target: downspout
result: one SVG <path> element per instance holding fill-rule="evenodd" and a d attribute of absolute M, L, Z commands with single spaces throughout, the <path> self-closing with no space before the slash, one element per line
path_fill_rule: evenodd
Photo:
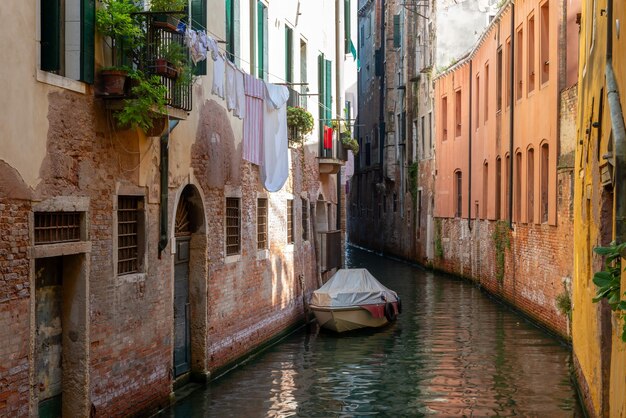
<path fill-rule="evenodd" d="M 509 191 L 508 200 L 508 210 L 509 228 L 512 228 L 513 218 L 513 172 L 514 158 L 513 154 L 514 142 L 514 107 L 515 85 L 514 76 L 515 28 L 515 4 L 511 3 L 511 46 L 509 68 L 510 66 L 510 106 L 509 135 L 510 139 L 509 148 L 509 156 L 510 160 L 508 178 L 508 187 Z"/>
<path fill-rule="evenodd" d="M 618 88 L 612 64 L 613 30 L 613 0 L 609 0 L 607 6 L 607 40 L 606 63 L 605 73 L 607 88 L 607 96 L 611 120 L 611 125 L 614 144 L 615 163 L 614 170 L 614 212 L 615 216 L 614 223 L 614 239 L 619 243 L 624 242 L 626 237 L 624 235 L 625 231 L 624 222 L 626 219 L 626 206 L 624 200 L 626 196 L 626 182 L 622 181 L 626 172 L 624 168 L 626 164 L 626 130 L 623 117 L 623 110 L 621 106 Z"/>
<path fill-rule="evenodd" d="M 384 107 L 386 90 L 386 73 L 385 56 L 386 44 L 385 21 L 386 15 L 385 11 L 386 9 L 385 0 L 381 0 L 381 26 L 380 30 L 381 36 L 380 56 L 381 61 L 381 72 L 379 110 L 379 171 L 381 184 L 384 179 L 384 171 L 383 167 L 386 142 L 386 127 L 384 115 Z"/>
<path fill-rule="evenodd" d="M 473 60 L 470 59 L 469 64 L 469 92 L 468 96 L 469 108 L 469 121 L 468 125 L 469 129 L 468 142 L 469 147 L 468 152 L 468 220 L 468 227 L 470 231 L 472 228 L 471 221 L 472 217 L 471 216 L 472 202 L 471 198 L 472 184 L 472 95 L 473 73 Z"/>
<path fill-rule="evenodd" d="M 167 132 L 160 137 L 160 220 L 160 233 L 158 247 L 158 257 L 160 260 L 162 251 L 166 248 L 169 240 L 168 233 L 168 186 L 169 180 L 168 176 L 169 172 L 169 140 L 170 132 L 178 125 L 179 121 L 170 119 Z"/>
<path fill-rule="evenodd" d="M 338 123 L 337 153 L 339 153 L 341 129 L 341 123 L 343 114 L 342 97 L 343 75 L 343 49 L 345 44 L 342 30 L 343 28 L 343 17 L 341 13 L 343 0 L 335 0 L 335 12 L 336 16 L 335 23 L 335 49 L 336 71 L 336 111 Z M 336 226 L 337 230 L 341 230 L 341 200 L 342 196 L 341 183 L 341 168 L 337 174 L 337 209 Z M 343 159 L 344 155 L 347 151 L 343 150 L 340 157 Z"/>

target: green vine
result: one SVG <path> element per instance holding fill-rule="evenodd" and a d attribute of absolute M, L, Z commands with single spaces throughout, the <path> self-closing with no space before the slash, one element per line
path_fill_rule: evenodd
<path fill-rule="evenodd" d="M 594 283 L 598 288 L 596 296 L 592 299 L 595 304 L 605 298 L 612 311 L 622 311 L 626 311 L 626 300 L 621 300 L 621 274 L 622 270 L 621 261 L 622 255 L 626 249 L 626 243 L 617 244 L 613 242 L 607 247 L 595 247 L 593 250 L 595 253 L 605 257 L 604 265 L 604 269 L 595 273 L 593 279 Z M 626 324 L 624 324 L 622 330 L 621 339 L 626 343 Z M 620 312 L 619 315 L 623 321 L 626 319 L 626 313 Z"/>
<path fill-rule="evenodd" d="M 496 278 L 499 283 L 503 281 L 505 270 L 505 250 L 510 249 L 510 230 L 507 222 L 503 220 L 500 220 L 495 223 L 495 227 L 492 236 L 496 253 Z"/>
<path fill-rule="evenodd" d="M 417 199 L 417 191 L 418 169 L 418 163 L 419 162 L 415 161 L 408 166 L 409 184 L 410 190 L 413 200 L 414 205 L 416 205 Z"/>
<path fill-rule="evenodd" d="M 435 238 L 434 236 L 435 256 L 438 260 L 439 259 L 443 258 L 444 254 L 442 242 L 442 224 L 441 219 L 437 218 L 436 220 L 435 218 Z"/>

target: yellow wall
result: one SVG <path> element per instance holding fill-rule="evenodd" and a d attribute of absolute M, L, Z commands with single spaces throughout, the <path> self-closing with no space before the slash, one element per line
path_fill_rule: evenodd
<path fill-rule="evenodd" d="M 572 327 L 573 331 L 573 351 L 580 368 L 578 377 L 583 389 L 588 388 L 588 393 L 584 393 L 591 414 L 597 416 L 626 416 L 626 344 L 621 341 L 621 325 L 615 314 L 611 314 L 612 335 L 605 335 L 612 343 L 611 354 L 605 353 L 606 364 L 602 364 L 602 348 L 608 349 L 602 342 L 602 325 L 600 315 L 600 304 L 591 303 L 597 289 L 592 280 L 594 272 L 602 268 L 602 260 L 593 254 L 593 248 L 599 245 L 606 245 L 612 240 L 612 194 L 601 186 L 600 167 L 605 161 L 602 156 L 606 153 L 611 130 L 611 124 L 604 73 L 606 64 L 607 23 L 605 2 L 583 2 L 580 38 L 578 135 L 579 142 L 576 149 L 576 172 L 574 214 L 575 236 L 573 303 Z M 623 33 L 619 41 L 614 35 L 614 68 L 617 76 L 623 103 L 626 92 L 626 78 L 624 74 L 626 55 Z M 621 1 L 614 1 L 615 6 L 613 20 L 624 22 L 626 18 L 625 7 Z M 610 372 L 602 381 L 602 369 Z M 600 122 L 600 129 L 593 127 L 592 122 Z M 599 110 L 601 101 L 604 109 L 600 117 Z M 622 290 L 626 281 L 622 278 Z"/>

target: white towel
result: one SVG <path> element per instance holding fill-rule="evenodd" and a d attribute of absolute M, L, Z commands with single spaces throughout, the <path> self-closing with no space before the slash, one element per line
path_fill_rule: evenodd
<path fill-rule="evenodd" d="M 245 118 L 246 114 L 246 104 L 245 93 L 244 78 L 244 74 L 241 70 L 237 68 L 235 75 L 235 107 L 232 113 L 240 119 Z"/>
<path fill-rule="evenodd" d="M 213 64 L 213 76 L 212 93 L 218 96 L 223 99 L 225 97 L 224 90 L 224 82 L 225 66 L 225 62 L 223 56 L 218 55 Z"/>
<path fill-rule="evenodd" d="M 227 109 L 230 111 L 235 109 L 237 102 L 237 98 L 235 78 L 237 72 L 237 68 L 228 60 L 225 67 L 225 89 Z"/>
<path fill-rule="evenodd" d="M 288 177 L 289 160 L 287 130 L 286 104 L 289 97 L 289 90 L 284 86 L 279 86 L 265 82 L 264 131 L 263 147 L 264 155 L 264 159 L 261 172 L 263 184 L 266 189 L 271 192 L 275 192 L 281 189 L 285 183 Z"/>

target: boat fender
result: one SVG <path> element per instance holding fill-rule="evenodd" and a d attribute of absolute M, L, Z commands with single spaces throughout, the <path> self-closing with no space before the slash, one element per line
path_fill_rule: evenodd
<path fill-rule="evenodd" d="M 388 302 L 385 305 L 384 312 L 386 319 L 390 322 L 391 322 L 395 321 L 396 317 L 395 309 L 394 308 L 392 303 Z"/>
<path fill-rule="evenodd" d="M 402 312 L 402 304 L 401 299 L 398 295 L 397 300 L 397 308 L 398 314 L 401 314 Z"/>

